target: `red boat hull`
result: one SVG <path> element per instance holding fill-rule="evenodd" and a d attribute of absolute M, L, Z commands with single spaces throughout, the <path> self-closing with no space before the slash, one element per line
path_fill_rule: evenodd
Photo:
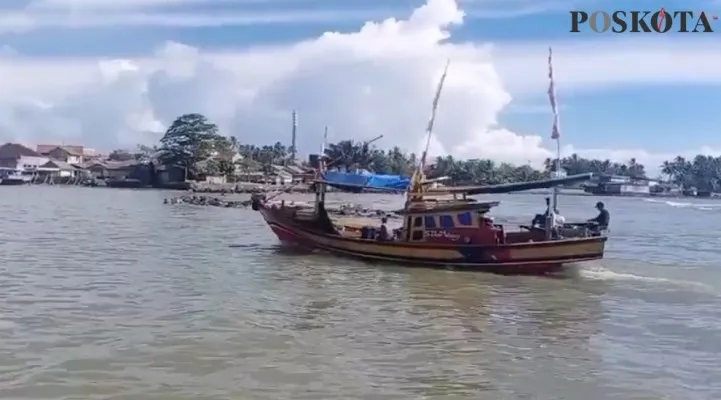
<path fill-rule="evenodd" d="M 603 258 L 606 236 L 493 245 L 439 244 L 401 242 L 403 241 L 380 242 L 375 240 L 344 237 L 336 234 L 330 234 L 315 230 L 292 218 L 288 211 L 282 208 L 259 205 L 258 210 L 281 242 L 310 249 L 324 250 L 338 255 L 371 260 L 399 263 L 412 266 L 447 267 L 506 274 L 545 274 L 557 272 L 566 264 L 595 260 Z"/>

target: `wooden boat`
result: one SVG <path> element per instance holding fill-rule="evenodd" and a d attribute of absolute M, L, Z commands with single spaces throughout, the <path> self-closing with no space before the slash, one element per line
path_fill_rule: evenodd
<path fill-rule="evenodd" d="M 372 226 L 350 229 L 339 229 L 338 224 L 333 222 L 324 208 L 324 193 L 319 189 L 315 211 L 299 212 L 298 208 L 281 203 L 267 204 L 261 195 L 255 195 L 252 199 L 252 208 L 260 213 L 281 242 L 308 248 L 327 251 L 338 255 L 421 266 L 452 267 L 491 272 L 517 274 L 522 273 L 541 274 L 557 272 L 565 264 L 602 259 L 607 238 L 592 228 L 572 229 L 568 227 L 556 230 L 550 239 L 544 229 L 531 229 L 510 231 L 502 225 L 493 223 L 486 215 L 499 202 L 480 202 L 466 198 L 454 200 L 437 200 L 423 196 L 417 196 L 403 209 L 395 212 L 403 215 L 403 226 L 396 231 L 392 240 L 384 241 L 377 240 Z"/>
<path fill-rule="evenodd" d="M 413 266 L 453 267 L 489 272 L 517 274 L 521 273 L 542 274 L 557 272 L 565 264 L 602 259 L 607 238 L 598 230 L 584 224 L 553 227 L 552 216 L 546 219 L 546 227 L 513 231 L 502 225 L 494 223 L 486 214 L 499 202 L 479 202 L 467 196 L 484 193 L 506 193 L 537 188 L 549 188 L 590 179 L 591 173 L 532 182 L 433 190 L 426 190 L 432 181 L 426 180 L 423 172 L 436 106 L 445 75 L 445 71 L 434 102 L 434 110 L 429 124 L 426 149 L 410 182 L 405 207 L 394 212 L 403 216 L 402 227 L 394 231 L 392 238 L 377 239 L 374 226 L 351 226 L 331 220 L 325 207 L 326 187 L 335 183 L 324 176 L 326 161 L 321 155 L 317 176 L 314 184 L 316 195 L 313 209 L 270 201 L 265 195 L 252 195 L 251 207 L 259 212 L 281 242 L 349 257 L 406 264 Z M 553 209 L 557 200 L 554 195 Z"/>

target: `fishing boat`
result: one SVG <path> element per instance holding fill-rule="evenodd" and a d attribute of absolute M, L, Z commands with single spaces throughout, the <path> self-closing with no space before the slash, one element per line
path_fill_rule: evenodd
<path fill-rule="evenodd" d="M 26 184 L 30 182 L 30 177 L 22 174 L 23 170 L 11 168 L 0 167 L 0 185 L 7 186 L 13 186 L 22 185 Z"/>
<path fill-rule="evenodd" d="M 421 266 L 451 267 L 499 273 L 520 274 L 542 274 L 558 272 L 565 264 L 602 259 L 607 238 L 591 226 L 568 225 L 549 231 L 540 228 L 522 227 L 515 231 L 492 221 L 486 214 L 500 203 L 496 201 L 483 202 L 467 197 L 476 193 L 471 187 L 443 192 L 437 191 L 423 191 L 416 187 L 410 193 L 411 198 L 404 208 L 394 212 L 403 216 L 403 224 L 389 240 L 377 240 L 377 226 L 367 226 L 360 229 L 344 229 L 331 219 L 325 209 L 325 184 L 320 184 L 316 193 L 315 209 L 311 212 L 283 203 L 266 204 L 261 194 L 252 198 L 252 208 L 260 213 L 282 243 L 333 253 L 338 255 Z M 571 176 L 561 181 L 570 183 L 588 179 L 588 176 Z M 559 181 L 537 181 L 536 186 L 549 186 Z M 476 191 L 488 191 L 490 187 L 479 186 Z M 438 198 L 451 195 L 451 199 Z"/>
<path fill-rule="evenodd" d="M 331 219 L 325 207 L 327 187 L 337 182 L 329 178 L 324 168 L 327 158 L 321 157 L 315 184 L 315 202 L 312 210 L 270 200 L 264 195 L 255 194 L 251 199 L 251 207 L 259 212 L 281 242 L 310 249 L 325 251 L 341 256 L 397 263 L 414 266 L 450 267 L 507 274 L 544 274 L 558 272 L 566 264 L 602 259 L 607 239 L 599 228 L 587 224 L 553 225 L 553 212 L 549 215 L 543 228 L 521 227 L 516 231 L 495 222 L 486 215 L 500 203 L 496 201 L 478 201 L 469 196 L 485 193 L 506 193 L 537 188 L 548 188 L 588 180 L 593 174 L 584 174 L 523 183 L 431 190 L 423 172 L 438 100 L 447 71 L 447 65 L 433 103 L 433 111 L 427 130 L 427 144 L 418 167 L 413 175 L 407 192 L 405 206 L 395 212 L 403 217 L 402 226 L 389 237 L 379 237 L 376 233 L 378 226 L 365 226 L 360 229 L 343 229 L 343 225 Z M 553 209 L 557 201 L 557 191 L 555 191 Z"/>

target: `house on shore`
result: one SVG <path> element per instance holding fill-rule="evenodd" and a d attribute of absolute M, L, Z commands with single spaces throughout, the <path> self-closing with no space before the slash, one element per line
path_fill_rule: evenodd
<path fill-rule="evenodd" d="M 82 168 L 81 166 L 69 164 L 65 162 L 52 159 L 30 172 L 25 174 L 31 175 L 30 182 L 35 183 L 62 184 L 80 184 L 88 179 L 87 171 Z"/>
<path fill-rule="evenodd" d="M 160 187 L 184 188 L 189 187 L 186 183 L 186 175 L 184 167 L 172 165 L 158 165 L 155 169 L 157 184 Z"/>
<path fill-rule="evenodd" d="M 35 182 L 41 182 L 50 180 L 54 183 L 57 183 L 77 180 L 77 179 L 86 177 L 88 171 L 80 166 L 67 163 L 67 162 L 51 159 L 46 163 L 37 168 Z"/>
<path fill-rule="evenodd" d="M 63 161 L 72 164 L 80 164 L 94 158 L 96 150 L 87 148 L 81 145 L 42 144 L 36 146 L 36 151 L 42 155 L 54 159 Z"/>
<path fill-rule="evenodd" d="M 5 143 L 0 148 L 0 167 L 14 169 L 18 171 L 32 171 L 49 161 L 49 158 L 43 156 L 37 152 L 23 145 L 15 143 Z"/>
<path fill-rule="evenodd" d="M 53 160 L 57 160 L 69 164 L 77 165 L 84 162 L 84 158 L 82 153 L 78 152 L 75 148 L 66 146 L 58 146 L 50 150 L 39 154 L 49 157 L 49 158 Z"/>
<path fill-rule="evenodd" d="M 137 171 L 143 164 L 135 160 L 121 161 L 105 161 L 95 160 L 83 164 L 82 167 L 88 171 L 90 176 L 95 179 L 105 180 L 108 179 L 123 179 L 128 178 L 136 174 Z"/>

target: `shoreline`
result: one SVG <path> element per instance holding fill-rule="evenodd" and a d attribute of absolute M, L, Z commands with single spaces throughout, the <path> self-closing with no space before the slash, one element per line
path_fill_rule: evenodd
<path fill-rule="evenodd" d="M 93 186 L 65 184 L 26 184 L 34 186 L 59 186 L 64 187 L 73 186 L 118 189 L 149 189 L 179 192 L 190 192 L 204 194 L 243 194 L 266 193 L 282 192 L 296 194 L 312 194 L 313 190 L 307 185 L 283 185 L 242 182 L 221 184 L 217 183 L 197 182 L 190 182 L 182 187 L 134 187 L 128 186 L 124 187 L 101 185 Z M 719 200 L 721 197 L 715 196 L 706 197 L 690 196 L 685 196 L 681 194 L 656 193 L 644 194 L 633 194 L 625 195 L 611 194 L 599 195 L 585 192 L 581 189 L 568 189 L 561 188 L 558 195 L 565 196 L 612 197 L 653 198 L 676 199 L 700 199 Z M 534 189 L 525 191 L 514 192 L 513 195 L 542 195 L 549 196 L 551 193 L 550 189 Z M 362 192 L 360 193 L 348 193 L 354 195 L 387 195 L 396 196 L 400 193 L 372 192 Z M 329 190 L 328 193 L 345 193 L 339 190 Z M 6 185 L 10 186 L 27 186 L 25 185 Z"/>

